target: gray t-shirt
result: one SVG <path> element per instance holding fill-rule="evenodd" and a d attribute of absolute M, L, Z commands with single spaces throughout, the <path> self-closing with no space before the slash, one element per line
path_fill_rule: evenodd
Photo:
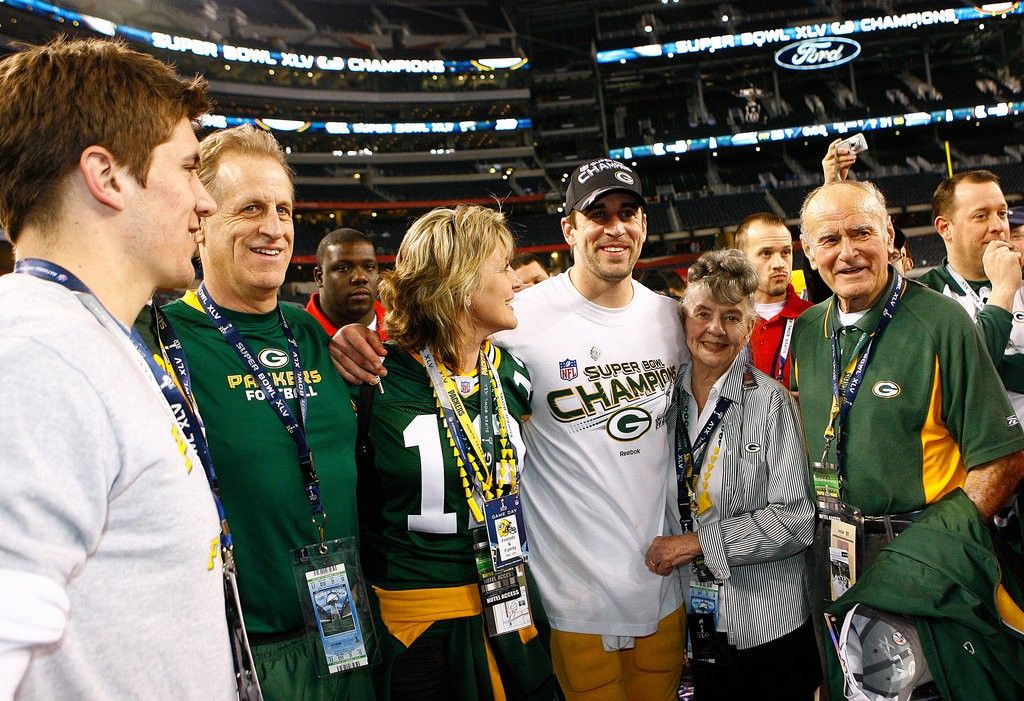
<path fill-rule="evenodd" d="M 0 278 L 0 562 L 0 569 L 48 577 L 66 591 L 70 604 L 66 628 L 57 643 L 36 648 L 15 698 L 31 699 L 229 699 L 236 697 L 225 616 L 218 542 L 219 523 L 201 463 L 183 437 L 145 362 L 118 328 L 103 326 L 73 293 L 54 283 L 16 274 Z"/>

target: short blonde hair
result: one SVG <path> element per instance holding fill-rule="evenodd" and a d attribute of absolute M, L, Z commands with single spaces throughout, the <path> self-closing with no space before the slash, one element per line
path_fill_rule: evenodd
<path fill-rule="evenodd" d="M 294 173 L 287 163 L 285 154 L 278 141 L 271 134 L 248 124 L 221 130 L 208 134 L 200 143 L 200 161 L 199 178 L 213 199 L 219 203 L 223 195 L 217 183 L 218 168 L 223 157 L 228 154 L 233 153 L 242 155 L 266 157 L 280 164 L 291 182 Z"/>
<path fill-rule="evenodd" d="M 420 217 L 411 226 L 403 239 L 396 257 L 394 270 L 384 274 L 378 285 L 380 301 L 388 311 L 384 323 L 390 338 L 406 351 L 417 352 L 427 346 L 450 368 L 458 367 L 458 349 L 467 334 L 468 298 L 480 287 L 485 262 L 497 249 L 511 254 L 514 240 L 503 212 L 475 205 L 459 205 L 454 208 L 437 208 Z"/>

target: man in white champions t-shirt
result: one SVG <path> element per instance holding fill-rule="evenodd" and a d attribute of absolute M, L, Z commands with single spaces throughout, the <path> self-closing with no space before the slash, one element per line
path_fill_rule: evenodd
<path fill-rule="evenodd" d="M 523 475 L 524 514 L 531 547 L 531 566 L 553 629 L 551 643 L 554 668 L 566 697 L 591 701 L 675 698 L 683 661 L 685 622 L 680 579 L 653 575 L 644 564 L 644 554 L 655 536 L 680 532 L 674 469 L 665 419 L 678 369 L 688 359 L 678 304 L 635 283 L 630 276 L 647 234 L 638 174 L 619 162 L 600 158 L 574 170 L 567 190 L 562 230 L 576 261 L 567 272 L 521 292 L 514 301 L 519 326 L 494 338 L 524 361 L 533 381 L 532 416 L 523 429 L 529 456 Z M 351 333 L 343 329 L 331 346 L 345 379 L 370 381 L 380 365 L 362 340 L 373 340 L 354 327 Z"/>

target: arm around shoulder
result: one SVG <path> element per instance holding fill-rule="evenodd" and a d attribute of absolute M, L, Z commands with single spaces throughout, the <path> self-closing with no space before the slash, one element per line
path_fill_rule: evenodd
<path fill-rule="evenodd" d="M 329 351 L 333 362 L 337 370 L 346 381 L 355 384 L 376 384 L 387 372 L 380 359 L 388 354 L 376 332 L 361 324 L 350 324 L 339 329 L 330 342 Z"/>

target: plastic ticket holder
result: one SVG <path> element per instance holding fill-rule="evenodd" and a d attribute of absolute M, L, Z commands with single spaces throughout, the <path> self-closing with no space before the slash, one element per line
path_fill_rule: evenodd
<path fill-rule="evenodd" d="M 380 652 L 354 538 L 344 538 L 292 550 L 292 564 L 307 631 L 315 633 L 317 672 L 321 677 L 347 672 L 380 662 Z"/>

